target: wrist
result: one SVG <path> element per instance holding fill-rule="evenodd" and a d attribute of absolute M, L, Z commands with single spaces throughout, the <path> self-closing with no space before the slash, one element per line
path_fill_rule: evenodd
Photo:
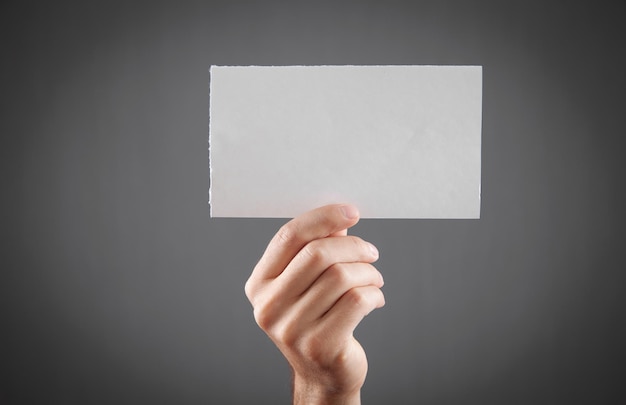
<path fill-rule="evenodd" d="M 348 390 L 338 389 L 331 384 L 321 384 L 317 382 L 313 382 L 294 374 L 293 381 L 293 405 L 360 405 L 360 387 L 354 390 Z"/>

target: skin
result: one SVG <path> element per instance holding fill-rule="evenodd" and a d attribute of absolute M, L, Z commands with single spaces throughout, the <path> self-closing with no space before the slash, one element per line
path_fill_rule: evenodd
<path fill-rule="evenodd" d="M 354 329 L 367 314 L 385 304 L 381 288 L 384 282 L 381 273 L 371 264 L 378 259 L 378 251 L 373 245 L 355 236 L 347 236 L 347 229 L 359 222 L 359 214 L 356 207 L 345 203 L 317 208 L 291 220 L 276 233 L 245 285 L 245 292 L 254 309 L 255 320 L 285 356 L 293 371 L 293 388 L 294 404 L 360 404 L 360 391 L 367 373 L 367 360 L 363 348 L 353 336 Z"/>

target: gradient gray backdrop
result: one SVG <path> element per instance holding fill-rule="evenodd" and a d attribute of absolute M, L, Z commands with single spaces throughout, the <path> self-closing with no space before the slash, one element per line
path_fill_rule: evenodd
<path fill-rule="evenodd" d="M 61 1 L 40 3 L 4 2 L 0 9 L 2 63 L 0 164 L 2 168 L 1 254 L 0 404 L 265 404 L 289 402 L 288 368 L 277 350 L 255 324 L 242 287 L 252 267 L 282 220 L 209 219 L 207 201 L 208 68 L 212 64 L 475 64 L 484 65 L 482 215 L 481 220 L 365 220 L 353 232 L 376 243 L 382 253 L 378 266 L 385 276 L 386 307 L 371 314 L 356 331 L 369 356 L 370 370 L 362 399 L 370 404 L 626 404 L 626 312 L 624 243 L 626 99 L 626 7 L 624 2 L 380 1 L 189 2 Z"/>

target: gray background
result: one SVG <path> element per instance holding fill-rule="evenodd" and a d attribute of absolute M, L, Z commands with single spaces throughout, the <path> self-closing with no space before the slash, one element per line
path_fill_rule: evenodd
<path fill-rule="evenodd" d="M 482 215 L 481 220 L 364 220 L 353 231 L 376 244 L 382 253 L 378 266 L 385 276 L 386 308 L 372 313 L 356 331 L 369 356 L 370 370 L 363 394 L 365 403 L 484 404 L 625 404 L 625 348 L 624 167 L 626 39 L 625 2 L 393 2 L 120 2 L 58 2 L 3 2 L 0 11 L 2 63 L 0 164 L 2 169 L 1 262 L 0 404 L 199 404 L 288 403 L 288 370 L 281 356 L 255 324 L 242 287 L 252 267 L 282 220 L 228 220 L 207 218 L 207 170 L 208 67 L 212 64 L 477 64 L 484 65 Z"/>

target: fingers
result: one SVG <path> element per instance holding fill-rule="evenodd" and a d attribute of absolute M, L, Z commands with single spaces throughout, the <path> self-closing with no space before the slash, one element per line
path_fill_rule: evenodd
<path fill-rule="evenodd" d="M 360 218 L 356 207 L 346 204 L 336 204 L 315 209 L 291 220 L 281 228 L 270 242 L 264 254 L 253 271 L 251 278 L 268 279 L 277 277 L 301 249 L 310 242 L 342 231 L 356 224 Z"/>
<path fill-rule="evenodd" d="M 337 263 L 328 268 L 302 296 L 295 305 L 299 318 L 304 322 L 312 322 L 317 320 L 326 314 L 340 299 L 346 292 L 356 287 L 373 286 L 379 288 L 383 286 L 384 282 L 381 274 L 373 265 L 366 263 Z"/>
<path fill-rule="evenodd" d="M 310 287 L 320 275 L 337 263 L 352 263 L 357 262 L 370 263 L 378 260 L 378 251 L 372 244 L 354 236 L 341 236 L 339 237 L 329 237 L 313 241 L 308 244 L 294 257 L 282 274 L 278 276 L 274 284 L 276 288 L 282 290 L 285 296 L 294 297 L 300 295 Z"/>
<path fill-rule="evenodd" d="M 280 348 L 298 351 L 298 342 L 310 343 L 315 342 L 324 344 L 317 349 L 329 353 L 332 357 L 337 347 L 341 347 L 352 335 L 355 328 L 365 316 L 375 309 L 383 306 L 385 302 L 381 288 L 384 283 L 380 274 L 370 263 L 340 263 L 330 267 L 319 278 L 301 297 L 285 301 L 285 296 L 275 291 L 266 291 L 254 305 L 254 315 L 258 324 Z"/>
<path fill-rule="evenodd" d="M 344 333 L 351 328 L 334 331 L 340 320 L 327 321 L 329 313 L 342 313 L 344 319 L 349 318 L 345 311 L 352 312 L 352 330 L 367 313 L 377 306 L 367 307 L 368 301 L 363 299 L 360 306 L 365 305 L 365 309 L 357 306 L 353 308 L 346 306 L 345 302 L 356 292 L 358 300 L 358 290 L 364 287 L 373 287 L 378 290 L 384 283 L 382 276 L 372 264 L 357 262 L 359 263 L 336 263 L 325 270 L 309 289 L 300 296 L 293 296 L 285 285 L 277 287 L 277 279 L 260 294 L 254 304 L 255 318 L 263 330 L 273 337 L 279 336 L 278 341 L 294 341 L 297 337 L 307 335 L 318 323 L 330 324 L 326 329 L 331 333 Z M 352 299 L 347 302 L 355 301 Z"/>
<path fill-rule="evenodd" d="M 384 294 L 377 286 L 366 286 L 353 288 L 347 291 L 319 321 L 319 327 L 323 329 L 322 334 L 329 340 L 328 344 L 340 345 L 348 337 L 352 336 L 354 330 L 364 317 L 377 308 L 383 307 L 385 303 Z"/>

